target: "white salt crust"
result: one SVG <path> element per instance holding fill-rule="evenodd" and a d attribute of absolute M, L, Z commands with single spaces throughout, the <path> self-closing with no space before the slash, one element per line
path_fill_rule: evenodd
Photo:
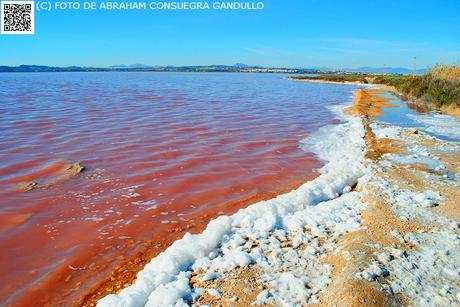
<path fill-rule="evenodd" d="M 444 198 L 441 194 L 430 189 L 422 191 L 415 189 L 401 189 L 389 178 L 384 178 L 378 174 L 385 168 L 393 168 L 395 163 L 409 167 L 414 163 L 421 163 L 441 174 L 422 172 L 426 183 L 460 188 L 460 174 L 449 174 L 440 160 L 436 157 L 436 153 L 447 153 L 458 149 L 458 143 L 436 140 L 436 147 L 422 147 L 418 141 L 422 138 L 431 138 L 423 133 L 415 134 L 408 133 L 408 130 L 396 126 L 388 127 L 373 125 L 373 132 L 380 137 L 387 137 L 390 130 L 392 136 L 398 136 L 403 140 L 409 155 L 384 155 L 379 163 L 371 166 L 372 184 L 378 187 L 384 194 L 386 199 L 398 217 L 403 220 L 414 220 L 425 225 L 434 225 L 427 231 L 420 231 L 403 236 L 395 230 L 390 233 L 402 243 L 411 243 L 415 248 L 403 250 L 390 247 L 376 253 L 376 260 L 372 261 L 367 268 L 357 274 L 357 277 L 373 282 L 379 277 L 385 277 L 385 282 L 380 285 L 382 290 L 391 294 L 400 293 L 410 299 L 413 305 L 424 306 L 458 306 L 460 302 L 460 266 L 458 262 L 460 258 L 460 248 L 459 223 L 433 210 Z M 433 121 L 430 125 L 436 125 L 438 121 Z M 441 127 L 445 126 L 443 122 L 438 122 Z M 423 120 L 426 121 L 426 115 Z"/>
<path fill-rule="evenodd" d="M 460 120 L 452 116 L 443 114 L 431 113 L 422 115 L 418 115 L 409 114 L 408 117 L 421 125 L 419 128 L 424 131 L 442 136 L 449 137 L 453 138 L 460 141 Z"/>

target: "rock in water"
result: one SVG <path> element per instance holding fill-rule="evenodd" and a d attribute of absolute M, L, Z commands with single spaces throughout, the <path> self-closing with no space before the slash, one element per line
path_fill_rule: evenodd
<path fill-rule="evenodd" d="M 22 184 L 22 190 L 25 192 L 32 190 L 37 187 L 37 183 L 33 181 L 29 181 L 31 182 L 26 182 Z"/>
<path fill-rule="evenodd" d="M 83 165 L 78 162 L 76 162 L 67 166 L 66 171 L 71 173 L 71 174 L 75 175 L 82 172 L 85 168 Z"/>

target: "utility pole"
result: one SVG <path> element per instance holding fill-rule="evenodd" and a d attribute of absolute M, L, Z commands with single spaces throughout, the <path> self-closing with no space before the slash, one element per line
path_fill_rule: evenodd
<path fill-rule="evenodd" d="M 414 55 L 413 60 L 413 73 L 415 76 L 416 72 L 416 58 Z"/>

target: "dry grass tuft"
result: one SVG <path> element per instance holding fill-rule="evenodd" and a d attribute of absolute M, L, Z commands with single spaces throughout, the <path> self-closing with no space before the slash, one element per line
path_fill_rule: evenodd
<path fill-rule="evenodd" d="M 431 74 L 434 79 L 444 80 L 449 82 L 460 83 L 460 67 L 458 66 L 441 65 L 437 65 L 432 69 Z"/>

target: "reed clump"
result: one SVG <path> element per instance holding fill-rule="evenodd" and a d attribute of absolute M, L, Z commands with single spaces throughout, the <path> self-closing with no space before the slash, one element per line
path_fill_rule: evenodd
<path fill-rule="evenodd" d="M 431 74 L 432 76 L 437 79 L 447 81 L 449 82 L 460 83 L 460 67 L 458 66 L 441 65 L 437 65 L 432 69 Z"/>

